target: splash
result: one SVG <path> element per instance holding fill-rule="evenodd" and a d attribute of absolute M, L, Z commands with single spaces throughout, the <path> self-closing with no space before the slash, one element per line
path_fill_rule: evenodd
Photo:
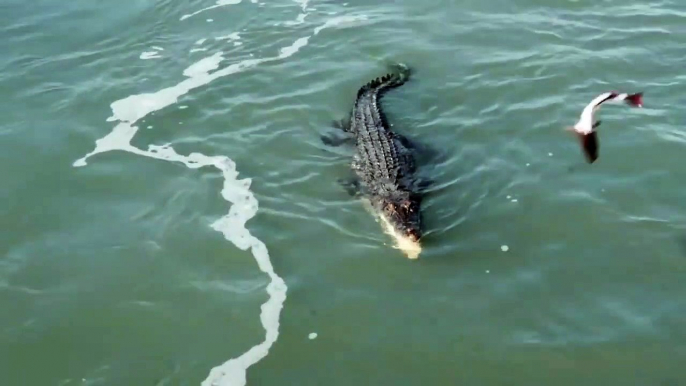
<path fill-rule="evenodd" d="M 119 121 L 110 133 L 95 141 L 95 149 L 73 163 L 73 167 L 84 167 L 91 156 L 111 151 L 122 151 L 159 160 L 182 163 L 189 168 L 214 167 L 223 173 L 224 182 L 221 194 L 231 205 L 228 213 L 210 225 L 213 229 L 223 234 L 226 239 L 242 250 L 250 250 L 260 270 L 269 276 L 270 281 L 266 288 L 269 298 L 261 307 L 260 320 L 266 334 L 264 341 L 254 346 L 239 357 L 230 359 L 212 369 L 201 385 L 242 386 L 246 384 L 247 369 L 265 357 L 278 336 L 280 323 L 279 318 L 286 297 L 287 287 L 283 279 L 275 273 L 265 244 L 250 233 L 244 225 L 258 212 L 258 202 L 250 190 L 251 179 L 239 179 L 235 163 L 227 156 L 209 156 L 198 153 L 192 153 L 186 156 L 178 154 L 170 145 L 157 146 L 151 144 L 146 151 L 130 144 L 139 129 L 135 123 L 149 114 L 175 104 L 180 97 L 217 79 L 249 69 L 263 63 L 285 59 L 295 54 L 308 44 L 309 39 L 326 28 L 365 19 L 365 16 L 332 18 L 314 30 L 312 35 L 298 39 L 288 46 L 281 48 L 277 56 L 259 59 L 249 59 L 218 69 L 224 59 L 221 52 L 205 58 L 189 66 L 184 72 L 186 79 L 175 85 L 152 93 L 132 95 L 111 104 L 112 114 L 106 121 Z M 218 1 L 223 5 L 238 3 L 238 0 Z"/>

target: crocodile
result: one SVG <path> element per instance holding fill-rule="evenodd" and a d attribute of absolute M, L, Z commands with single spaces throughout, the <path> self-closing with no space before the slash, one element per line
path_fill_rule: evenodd
<path fill-rule="evenodd" d="M 348 180 L 339 180 L 346 188 L 351 195 L 364 197 L 373 211 L 380 219 L 385 231 L 396 238 L 397 246 L 411 259 L 417 258 L 421 250 L 419 242 L 422 237 L 422 219 L 421 212 L 422 192 L 430 182 L 416 177 L 417 163 L 415 159 L 416 144 L 393 130 L 379 102 L 385 93 L 404 84 L 410 77 L 411 71 L 406 65 L 394 65 L 394 70 L 383 76 L 373 79 L 358 90 L 355 102 L 348 118 L 338 121 L 335 126 L 344 133 L 340 138 L 322 136 L 322 140 L 329 145 L 336 146 L 346 143 L 354 146 L 354 154 L 350 165 L 354 176 Z"/>

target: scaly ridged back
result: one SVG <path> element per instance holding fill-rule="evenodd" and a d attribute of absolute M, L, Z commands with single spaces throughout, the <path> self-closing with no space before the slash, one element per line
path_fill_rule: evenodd
<path fill-rule="evenodd" d="M 398 72 L 385 75 L 369 82 L 359 89 L 356 102 L 351 116 L 351 130 L 357 137 L 357 147 L 359 154 L 359 166 L 357 170 L 361 175 L 363 183 L 368 186 L 371 181 L 377 186 L 371 190 L 403 188 L 401 181 L 406 174 L 411 173 L 413 166 L 413 161 L 399 142 L 396 134 L 393 133 L 385 115 L 379 104 L 380 97 L 389 90 L 401 86 L 408 80 L 410 73 L 408 67 L 401 66 Z"/>

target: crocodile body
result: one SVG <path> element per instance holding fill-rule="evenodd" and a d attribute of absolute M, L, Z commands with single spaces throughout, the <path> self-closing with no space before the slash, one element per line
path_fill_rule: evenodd
<path fill-rule="evenodd" d="M 382 109 L 380 101 L 385 92 L 400 86 L 408 80 L 410 72 L 405 66 L 399 66 L 398 70 L 371 81 L 359 89 L 348 121 L 340 125 L 355 143 L 355 152 L 351 166 L 356 176 L 351 183 L 355 191 L 368 199 L 375 212 L 381 216 L 390 231 L 394 232 L 400 243 L 414 243 L 416 248 L 422 235 L 420 210 L 421 200 L 420 188 L 415 177 L 416 167 L 413 145 L 408 139 L 393 131 Z"/>

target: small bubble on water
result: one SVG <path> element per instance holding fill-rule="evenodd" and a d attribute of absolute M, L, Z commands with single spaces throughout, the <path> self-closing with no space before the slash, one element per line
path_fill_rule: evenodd
<path fill-rule="evenodd" d="M 530 165 L 530 163 L 526 163 L 526 166 L 529 167 Z"/>
<path fill-rule="evenodd" d="M 313 332 L 308 335 L 308 338 L 311 340 L 313 340 L 317 338 L 317 333 Z"/>
<path fill-rule="evenodd" d="M 552 154 L 554 153 L 550 152 L 547 154 L 551 157 L 554 155 Z"/>
<path fill-rule="evenodd" d="M 208 19 L 206 20 L 209 24 L 209 22 L 213 22 L 213 19 Z"/>
<path fill-rule="evenodd" d="M 501 249 L 503 252 L 507 252 L 509 249 L 510 248 L 506 245 L 502 245 L 501 248 Z"/>
<path fill-rule="evenodd" d="M 488 273 L 486 274 L 490 273 L 490 270 L 486 270 L 485 273 Z"/>
<path fill-rule="evenodd" d="M 515 203 L 519 201 L 517 199 L 513 199 L 512 198 L 511 202 Z"/>

